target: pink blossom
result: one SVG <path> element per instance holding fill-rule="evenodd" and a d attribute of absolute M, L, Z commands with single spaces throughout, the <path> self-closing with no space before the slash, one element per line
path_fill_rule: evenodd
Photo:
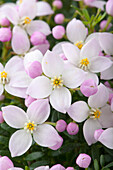
<path fill-rule="evenodd" d="M 10 41 L 12 36 L 11 29 L 9 28 L 0 28 L 0 40 L 1 42 L 5 42 Z"/>
<path fill-rule="evenodd" d="M 88 168 L 89 164 L 90 166 L 91 161 L 91 157 L 89 155 L 83 153 L 79 154 L 79 155 L 76 160 L 76 163 L 79 167 L 84 168 Z"/>
<path fill-rule="evenodd" d="M 0 123 L 3 123 L 4 121 L 2 113 L 2 111 L 0 111 Z"/>
<path fill-rule="evenodd" d="M 67 126 L 67 124 L 64 120 L 60 119 L 62 120 L 58 120 L 56 123 L 56 129 L 60 132 L 66 131 L 65 130 Z"/>
<path fill-rule="evenodd" d="M 65 28 L 63 26 L 59 25 L 55 26 L 52 30 L 52 34 L 55 39 L 59 39 L 63 38 L 63 37 L 65 33 Z"/>
<path fill-rule="evenodd" d="M 14 167 L 13 162 L 6 156 L 4 156 L 0 158 L 0 169 L 3 170 L 8 170 L 10 168 Z"/>
<path fill-rule="evenodd" d="M 54 18 L 55 23 L 58 24 L 63 24 L 64 20 L 64 15 L 61 13 L 57 14 L 56 15 Z"/>
<path fill-rule="evenodd" d="M 76 135 L 78 133 L 79 129 L 78 125 L 76 123 L 72 122 L 70 122 L 67 126 L 67 130 L 68 134 L 72 135 Z"/>

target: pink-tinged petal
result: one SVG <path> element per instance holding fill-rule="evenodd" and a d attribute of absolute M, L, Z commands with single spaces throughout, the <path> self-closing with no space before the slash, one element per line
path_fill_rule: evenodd
<path fill-rule="evenodd" d="M 55 89 L 54 90 L 50 96 L 50 102 L 53 108 L 60 112 L 65 113 L 66 113 L 67 109 L 69 108 L 71 104 L 71 99 L 72 101 L 71 96 L 71 94 L 69 90 L 67 88 L 63 87 L 62 87 L 58 89 L 57 88 Z"/>
<path fill-rule="evenodd" d="M 66 33 L 68 38 L 71 42 L 76 43 L 78 41 L 84 41 L 86 37 L 87 33 L 86 29 L 83 23 L 79 20 L 76 20 L 75 18 L 71 20 L 68 24 L 66 29 Z"/>
<path fill-rule="evenodd" d="M 101 72 L 101 79 L 106 80 L 108 80 L 113 79 L 113 63 L 112 66 L 105 70 L 106 71 Z"/>
<path fill-rule="evenodd" d="M 67 111 L 67 112 L 72 119 L 77 122 L 83 122 L 89 115 L 89 108 L 86 102 L 82 101 L 78 101 L 78 102 L 73 103 Z"/>
<path fill-rule="evenodd" d="M 88 36 L 85 41 L 86 44 L 89 40 L 90 40 L 94 38 L 98 41 L 99 34 L 102 34 L 99 32 L 95 32 L 89 35 Z"/>
<path fill-rule="evenodd" d="M 94 7 L 99 8 L 104 11 L 104 5 L 106 5 L 106 2 L 101 0 L 99 1 L 100 0 L 96 0 L 92 2 L 91 1 L 90 6 Z"/>
<path fill-rule="evenodd" d="M 14 157 L 19 156 L 25 153 L 30 147 L 32 143 L 32 138 L 31 134 L 26 132 L 26 130 L 19 130 L 15 132 L 11 137 L 9 143 L 9 149 L 11 153 L 11 156 Z"/>
<path fill-rule="evenodd" d="M 112 61 L 108 58 L 106 57 L 98 56 L 96 57 L 91 60 L 90 71 L 96 73 L 101 72 L 107 69 L 112 65 Z"/>
<path fill-rule="evenodd" d="M 15 128 L 23 128 L 25 123 L 27 122 L 27 116 L 25 112 L 20 108 L 16 106 L 10 105 L 11 106 L 2 107 L 3 117 L 7 124 L 12 127 Z"/>
<path fill-rule="evenodd" d="M 27 75 L 25 71 L 20 71 L 15 73 L 11 76 L 9 84 L 9 86 L 23 88 L 27 88 L 31 82 L 32 79 Z"/>
<path fill-rule="evenodd" d="M 45 122 L 48 118 L 50 114 L 50 107 L 48 99 L 40 99 L 39 101 L 39 99 L 35 101 L 28 107 L 27 114 L 30 120 L 35 122 L 37 124 L 41 124 Z"/>
<path fill-rule="evenodd" d="M 37 10 L 36 3 L 36 1 L 34 0 L 30 1 L 32 0 L 27 1 L 29 0 L 26 0 L 22 1 L 22 2 L 19 6 L 19 16 L 22 17 L 29 17 L 31 19 L 35 18 Z M 31 11 L 32 8 L 32 13 Z"/>
<path fill-rule="evenodd" d="M 9 170 L 9 168 L 13 168 L 14 167 L 13 162 L 6 156 L 2 156 L 4 157 L 0 157 L 0 170 Z"/>
<path fill-rule="evenodd" d="M 106 85 L 105 87 L 101 82 L 99 86 L 98 85 L 98 89 L 97 93 L 89 97 L 88 102 L 89 106 L 92 107 L 96 108 L 103 107 L 107 102 L 109 98 L 109 92 L 107 88 L 106 89 Z"/>
<path fill-rule="evenodd" d="M 111 55 L 113 55 L 113 34 L 109 33 L 102 33 L 100 34 L 99 35 L 99 41 L 102 48 L 102 50 L 104 50 L 106 54 Z"/>
<path fill-rule="evenodd" d="M 99 43 L 97 39 L 95 38 L 93 38 L 87 42 L 82 48 L 80 54 L 81 60 L 83 58 L 87 58 L 91 59 L 96 56 L 98 56 L 98 55 L 101 50 L 100 44 Z"/>
<path fill-rule="evenodd" d="M 34 98 L 43 98 L 48 97 L 51 93 L 52 92 L 52 88 L 51 81 L 49 80 L 50 79 L 44 76 L 40 76 L 36 78 L 32 81 L 27 90 L 27 94 Z"/>
<path fill-rule="evenodd" d="M 70 43 L 66 43 L 62 45 L 62 48 L 64 53 L 66 57 L 69 61 L 71 63 L 75 65 L 76 67 L 78 65 L 80 58 L 80 50 L 78 49 L 79 48 L 74 45 Z"/>
<path fill-rule="evenodd" d="M 10 94 L 14 96 L 16 96 L 22 98 L 26 98 L 27 97 L 26 92 L 27 88 L 21 88 L 13 87 L 8 84 L 5 85 L 5 90 Z"/>
<path fill-rule="evenodd" d="M 108 105 L 105 105 L 105 106 L 101 108 L 101 112 L 100 116 L 99 121 L 103 128 L 106 128 L 113 127 L 113 113 L 112 113 L 110 105 L 106 104 Z"/>
<path fill-rule="evenodd" d="M 26 29 L 27 29 L 28 34 L 31 35 L 36 31 L 42 32 L 43 34 L 47 35 L 51 34 L 51 31 L 49 25 L 45 22 L 41 20 L 33 20 L 35 21 L 31 21 L 31 23 L 27 25 Z"/>
<path fill-rule="evenodd" d="M 44 74 L 50 77 L 58 76 L 62 75 L 64 67 L 64 63 L 62 59 L 58 56 L 59 55 L 55 53 L 48 50 L 45 54 L 43 59 L 42 62 L 42 67 Z"/>
<path fill-rule="evenodd" d="M 94 135 L 95 130 L 100 129 L 102 128 L 99 122 L 97 121 L 99 120 L 93 119 L 90 119 L 86 120 L 83 126 L 83 130 L 84 136 L 85 139 L 88 144 L 89 145 L 90 145 L 96 142 L 96 138 L 95 140 Z"/>
<path fill-rule="evenodd" d="M 41 1 L 42 2 L 37 2 L 37 16 L 41 16 L 53 14 L 55 12 L 51 9 L 51 5 L 50 7 L 49 3 Z"/>
<path fill-rule="evenodd" d="M 112 97 L 111 104 L 111 111 L 113 111 L 113 99 Z"/>
<path fill-rule="evenodd" d="M 55 127 L 54 129 L 51 125 L 47 124 L 41 124 L 43 125 L 38 125 L 37 129 L 38 130 L 34 131 L 33 135 L 35 142 L 39 144 L 40 146 L 47 147 L 54 146 L 56 144 L 58 144 L 56 143 L 61 141 L 61 140 L 59 135 L 55 129 Z"/>
<path fill-rule="evenodd" d="M 109 128 L 105 130 L 104 130 L 100 136 L 98 140 L 100 142 L 104 145 L 110 149 L 113 149 L 113 128 Z"/>
<path fill-rule="evenodd" d="M 12 168 L 7 169 L 9 170 L 24 170 L 22 168 L 14 167 Z"/>
<path fill-rule="evenodd" d="M 2 95 L 4 91 L 4 87 L 3 84 L 0 84 L 0 95 Z"/>
<path fill-rule="evenodd" d="M 99 81 L 99 79 L 97 75 L 93 73 L 89 72 L 87 72 L 85 76 L 85 80 L 92 79 L 95 81 L 96 85 L 98 85 Z"/>
<path fill-rule="evenodd" d="M 24 68 L 23 59 L 17 56 L 12 57 L 8 62 L 7 62 L 5 66 L 5 70 L 8 74 L 9 76 L 13 76 L 15 72 L 22 71 L 24 71 Z"/>
<path fill-rule="evenodd" d="M 0 71 L 1 73 L 4 69 L 3 65 L 0 63 Z"/>
<path fill-rule="evenodd" d="M 36 170 L 49 170 L 49 166 L 40 166 L 40 167 L 33 169 Z"/>
<path fill-rule="evenodd" d="M 58 43 L 53 47 L 52 51 L 58 54 L 62 54 L 63 52 L 62 45 L 70 42 L 66 41 L 63 41 L 59 43 Z"/>
<path fill-rule="evenodd" d="M 82 70 L 78 68 L 77 68 L 71 64 L 67 62 L 65 64 L 65 68 L 62 75 L 63 83 L 63 84 L 69 88 L 75 88 L 81 85 L 85 79 L 85 75 L 86 73 Z"/>
<path fill-rule="evenodd" d="M 12 24 L 17 25 L 19 21 L 19 15 L 15 7 L 14 7 L 10 5 L 6 5 L 8 6 L 4 6 L 2 9 L 5 16 Z"/>
<path fill-rule="evenodd" d="M 23 54 L 27 52 L 28 51 L 30 47 L 30 43 L 27 35 L 25 31 L 25 30 L 18 26 L 15 26 L 13 29 L 12 44 L 12 49 L 13 49 L 15 53 L 19 54 Z"/>

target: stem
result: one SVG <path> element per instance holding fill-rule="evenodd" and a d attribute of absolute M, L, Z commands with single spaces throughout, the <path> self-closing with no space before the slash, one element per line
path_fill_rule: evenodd
<path fill-rule="evenodd" d="M 102 32 L 105 32 L 107 29 L 112 20 L 113 17 L 111 16 L 109 16 L 107 20 L 107 22 L 104 29 L 103 28 Z"/>
<path fill-rule="evenodd" d="M 55 126 L 56 126 L 56 123 L 52 122 L 46 122 L 44 123 L 49 124 Z"/>

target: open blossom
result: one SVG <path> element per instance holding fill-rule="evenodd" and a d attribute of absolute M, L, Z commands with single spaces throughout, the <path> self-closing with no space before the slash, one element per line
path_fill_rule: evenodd
<path fill-rule="evenodd" d="M 104 10 L 104 5 L 106 5 L 106 2 L 103 0 L 84 0 L 84 3 L 89 6 L 92 7 L 101 8 L 99 9 Z"/>
<path fill-rule="evenodd" d="M 107 104 L 106 104 L 109 98 L 109 93 L 106 87 L 102 84 L 101 83 L 98 87 L 98 89 L 97 93 L 89 97 L 88 102 L 88 106 L 87 103 L 83 101 L 79 101 L 72 104 L 68 110 L 69 111 L 67 111 L 70 117 L 77 122 L 82 122 L 87 118 L 88 118 L 85 122 L 83 126 L 83 130 L 84 136 L 88 144 L 89 145 L 90 145 L 96 142 L 95 137 L 94 139 L 94 134 L 95 130 L 103 128 L 107 128 L 113 126 L 113 114 L 109 105 Z M 90 109 L 89 107 L 90 105 Z"/>
<path fill-rule="evenodd" d="M 31 81 L 31 80 L 27 74 L 25 72 L 24 67 L 23 60 L 17 56 L 12 57 L 10 60 L 9 60 L 5 66 L 4 68 L 0 62 L 0 94 L 1 96 L 4 91 L 4 89 L 10 94 L 16 96 L 24 98 L 26 97 L 26 92 L 27 88 Z"/>
<path fill-rule="evenodd" d="M 34 140 L 37 144 L 42 146 L 45 147 L 49 147 L 53 146 L 58 143 L 57 142 L 61 140 L 60 137 L 57 132 L 51 125 L 44 123 L 48 118 L 50 114 L 50 107 L 48 101 L 48 99 L 42 99 L 44 100 L 39 100 L 35 101 L 31 104 L 27 110 L 27 113 L 23 112 L 25 111 L 16 106 L 11 106 L 2 107 L 3 115 L 4 119 L 8 125 L 12 127 L 17 129 L 21 128 L 21 129 L 16 131 L 11 137 L 9 143 L 9 149 L 11 153 L 12 157 L 19 156 L 23 154 L 29 149 L 32 144 L 32 134 L 34 139 Z"/>
<path fill-rule="evenodd" d="M 64 63 L 62 59 L 55 53 L 53 52 L 47 51 L 42 60 L 42 69 L 44 73 L 44 75 L 43 76 L 39 76 L 32 81 L 27 90 L 27 94 L 34 98 L 44 98 L 49 97 L 52 107 L 59 111 L 63 113 L 65 113 L 69 106 L 70 108 L 71 100 L 71 94 L 68 88 L 75 88 L 81 85 L 81 84 L 84 80 L 84 72 L 80 69 L 76 68 L 72 65 L 69 64 L 71 63 Z"/>

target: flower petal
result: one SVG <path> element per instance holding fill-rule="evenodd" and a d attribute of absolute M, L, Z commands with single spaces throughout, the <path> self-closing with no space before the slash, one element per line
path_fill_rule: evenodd
<path fill-rule="evenodd" d="M 94 7 L 99 8 L 104 11 L 104 5 L 106 5 L 106 2 L 104 2 L 101 0 L 94 0 L 96 1 L 92 1 L 90 4 L 90 6 Z"/>
<path fill-rule="evenodd" d="M 12 168 L 7 169 L 9 170 L 24 170 L 22 168 L 14 167 Z"/>
<path fill-rule="evenodd" d="M 106 89 L 106 85 L 105 87 L 101 82 L 99 86 L 98 85 L 98 89 L 97 93 L 93 95 L 88 98 L 88 103 L 90 107 L 99 108 L 99 107 L 103 107 L 107 102 L 109 98 L 109 92 L 107 88 Z"/>
<path fill-rule="evenodd" d="M 85 80 L 92 79 L 95 81 L 96 85 L 98 85 L 99 81 L 99 79 L 97 75 L 93 73 L 89 72 L 86 72 L 85 79 Z"/>
<path fill-rule="evenodd" d="M 84 41 L 86 37 L 87 33 L 87 31 L 83 23 L 79 20 L 76 20 L 75 18 L 71 20 L 68 24 L 66 28 L 66 33 L 69 40 L 74 43 L 78 41 Z"/>
<path fill-rule="evenodd" d="M 66 43 L 70 43 L 67 41 L 63 41 L 58 43 L 52 48 L 52 51 L 58 54 L 62 54 L 63 52 L 62 45 Z"/>
<path fill-rule="evenodd" d="M 39 99 L 35 101 L 28 107 L 27 114 L 30 120 L 35 122 L 37 124 L 41 124 L 45 122 L 48 118 L 50 114 L 50 106 L 48 100 L 49 99 L 40 99 L 39 101 Z"/>
<path fill-rule="evenodd" d="M 43 98 L 47 97 L 51 94 L 52 90 L 52 88 L 51 81 L 46 77 L 44 76 L 40 76 L 34 79 L 33 80 L 29 86 L 27 90 L 27 94 L 34 98 Z"/>
<path fill-rule="evenodd" d="M 83 122 L 89 115 L 89 108 L 86 102 L 82 101 L 78 101 L 78 102 L 73 103 L 67 111 L 67 112 L 72 119 L 77 122 Z"/>
<path fill-rule="evenodd" d="M 0 95 L 2 95 L 4 91 L 4 87 L 3 84 L 0 84 Z"/>
<path fill-rule="evenodd" d="M 10 105 L 8 105 L 10 106 L 2 107 L 3 115 L 4 119 L 8 125 L 14 128 L 23 128 L 25 123 L 27 122 L 27 116 L 25 112 L 20 108 L 16 106 Z"/>
<path fill-rule="evenodd" d="M 64 87 L 60 87 L 62 88 L 56 89 L 54 90 L 50 96 L 50 102 L 53 108 L 60 112 L 65 113 L 66 113 L 67 109 L 70 107 L 71 103 L 71 95 L 70 91 L 66 88 Z"/>
<path fill-rule="evenodd" d="M 1 73 L 4 69 L 3 65 L 0 63 L 0 71 Z"/>
<path fill-rule="evenodd" d="M 28 51 L 30 47 L 30 43 L 27 35 L 25 31 L 25 30 L 18 26 L 15 26 L 13 29 L 12 43 L 12 47 L 15 53 L 19 54 L 23 54 L 27 52 Z"/>
<path fill-rule="evenodd" d="M 49 166 L 40 166 L 40 167 L 33 169 L 36 170 L 49 170 Z"/>
<path fill-rule="evenodd" d="M 62 75 L 62 74 L 64 67 L 64 63 L 62 59 L 58 56 L 59 55 L 55 53 L 48 50 L 45 54 L 43 59 L 42 62 L 42 67 L 44 74 L 50 77 L 58 76 Z"/>
<path fill-rule="evenodd" d="M 35 21 L 31 21 L 31 23 L 27 25 L 26 29 L 27 29 L 28 34 L 31 35 L 36 31 L 42 32 L 43 34 L 47 35 L 51 34 L 51 31 L 49 25 L 45 22 L 41 20 L 33 20 Z"/>
<path fill-rule="evenodd" d="M 83 126 L 83 131 L 85 139 L 88 144 L 89 145 L 90 145 L 96 142 L 96 138 L 95 140 L 94 135 L 95 130 L 100 129 L 102 128 L 99 122 L 97 121 L 99 120 L 94 119 L 96 120 L 92 119 L 87 119 L 89 120 L 86 120 Z"/>
<path fill-rule="evenodd" d="M 101 79 L 106 80 L 108 80 L 113 79 L 113 63 L 112 66 L 105 70 L 106 71 L 101 72 Z"/>
<path fill-rule="evenodd" d="M 11 137 L 9 143 L 9 149 L 11 153 L 11 155 L 12 157 L 19 156 L 25 153 L 30 147 L 32 143 L 32 137 L 30 133 L 28 133 L 24 130 L 19 130 L 15 132 Z"/>
<path fill-rule="evenodd" d="M 38 130 L 34 131 L 33 135 L 35 142 L 39 144 L 40 146 L 47 147 L 53 146 L 59 142 L 61 141 L 59 134 L 57 132 L 51 125 L 47 124 L 41 124 L 43 125 L 38 125 L 37 129 Z"/>

